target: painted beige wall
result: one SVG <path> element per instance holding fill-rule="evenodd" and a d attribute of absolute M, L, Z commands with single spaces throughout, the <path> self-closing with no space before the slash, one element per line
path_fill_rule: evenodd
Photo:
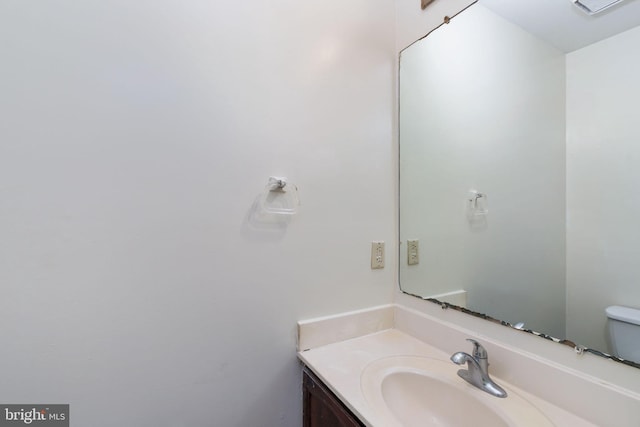
<path fill-rule="evenodd" d="M 2 328 L 0 402 L 71 403 L 72 425 L 87 427 L 273 426 L 298 427 L 301 421 L 301 382 L 295 352 L 295 326 L 298 319 L 391 302 L 395 280 L 392 251 L 395 231 L 393 136 L 395 51 L 393 0 L 299 2 L 280 0 L 267 2 L 221 1 L 11 1 L 0 4 L 0 94 L 0 324 Z M 252 206 L 272 175 L 287 176 L 299 187 L 302 206 L 288 224 L 252 215 Z M 370 241 L 388 241 L 387 269 L 370 270 Z"/>

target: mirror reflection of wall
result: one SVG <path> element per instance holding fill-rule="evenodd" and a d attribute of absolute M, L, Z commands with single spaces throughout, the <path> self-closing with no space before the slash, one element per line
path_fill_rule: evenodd
<path fill-rule="evenodd" d="M 400 82 L 401 170 L 401 235 L 403 240 L 417 238 L 420 242 L 421 259 L 418 265 L 401 267 L 401 289 L 414 294 L 429 295 L 465 290 L 468 307 L 514 323 L 523 322 L 529 327 L 563 336 L 565 328 L 564 253 L 564 211 L 565 67 L 564 54 L 477 4 L 459 15 L 452 21 L 402 53 Z M 469 194 L 472 189 L 486 194 L 490 207 L 488 215 L 478 216 L 469 211 Z"/>
<path fill-rule="evenodd" d="M 640 287 L 634 277 L 633 260 L 640 252 L 640 226 L 633 221 L 640 202 L 632 190 L 640 175 L 639 127 L 633 123 L 634 101 L 640 98 L 640 85 L 634 81 L 640 73 L 640 28 L 567 54 L 477 3 L 436 31 L 402 52 L 400 70 L 400 285 L 405 292 L 425 297 L 436 296 L 514 324 L 524 321 L 525 327 L 606 351 L 606 306 L 615 304 L 640 307 Z M 418 241 L 420 258 L 409 265 L 408 239 Z M 474 194 L 483 194 L 484 210 L 473 210 Z"/>
<path fill-rule="evenodd" d="M 637 269 L 640 258 L 640 198 L 637 193 L 640 182 L 640 125 L 637 118 L 640 99 L 640 26 L 621 34 L 567 55 L 567 255 L 566 259 L 567 279 L 567 335 L 575 340 L 597 348 L 604 348 L 603 333 L 605 329 L 603 311 L 608 305 L 619 305 L 640 308 L 640 276 Z"/>

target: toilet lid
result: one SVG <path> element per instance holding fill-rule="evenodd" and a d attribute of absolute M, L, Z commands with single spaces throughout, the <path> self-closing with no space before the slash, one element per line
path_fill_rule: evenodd
<path fill-rule="evenodd" d="M 606 313 L 608 317 L 612 319 L 635 324 L 640 326 L 640 310 L 632 308 L 619 306 L 611 306 L 606 308 Z"/>

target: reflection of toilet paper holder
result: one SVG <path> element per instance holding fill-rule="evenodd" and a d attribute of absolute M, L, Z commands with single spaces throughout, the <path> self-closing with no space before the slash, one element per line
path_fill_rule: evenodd
<path fill-rule="evenodd" d="M 469 210 L 471 215 L 486 215 L 488 212 L 488 204 L 487 197 L 486 193 L 482 193 L 476 190 L 469 190 Z"/>
<path fill-rule="evenodd" d="M 299 202 L 297 186 L 288 182 L 286 177 L 276 177 L 270 176 L 262 196 L 260 204 L 261 209 L 266 213 L 282 215 L 292 215 L 296 213 Z"/>

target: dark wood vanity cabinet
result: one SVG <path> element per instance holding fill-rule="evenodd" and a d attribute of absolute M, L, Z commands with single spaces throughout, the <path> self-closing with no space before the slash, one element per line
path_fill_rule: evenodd
<path fill-rule="evenodd" d="M 303 427 L 364 427 L 364 424 L 360 422 L 357 418 L 328 388 L 324 383 L 320 380 L 305 366 L 303 369 Z"/>

